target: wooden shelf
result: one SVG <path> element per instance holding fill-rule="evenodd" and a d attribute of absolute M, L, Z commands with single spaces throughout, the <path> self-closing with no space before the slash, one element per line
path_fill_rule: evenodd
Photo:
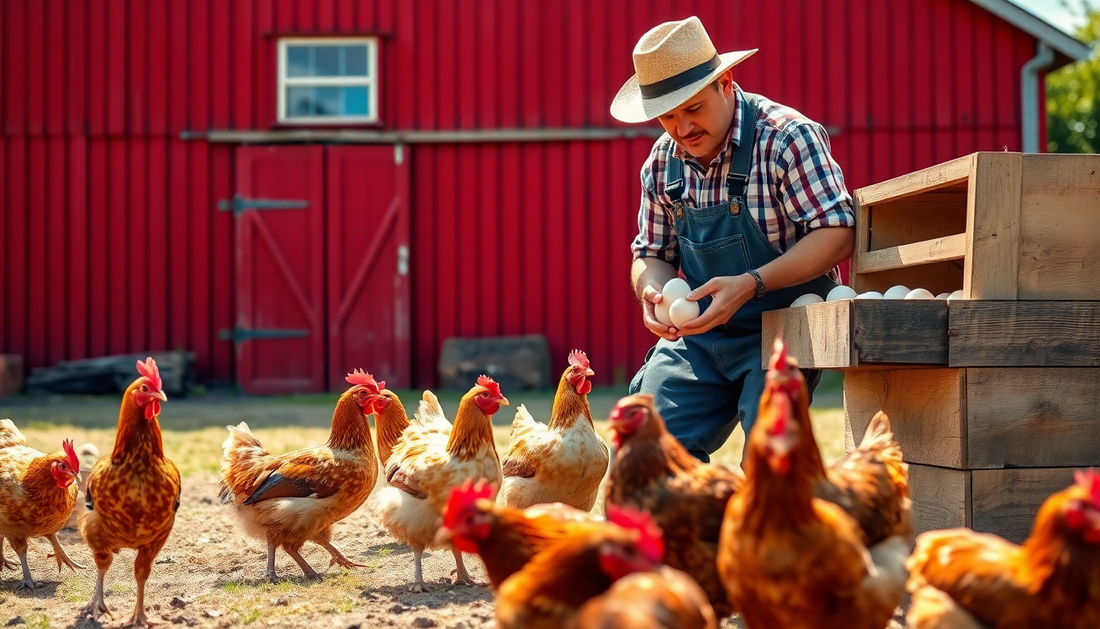
<path fill-rule="evenodd" d="M 857 258 L 853 267 L 853 272 L 864 273 L 873 273 L 945 261 L 962 259 L 965 257 L 967 240 L 966 234 L 957 234 L 864 253 Z"/>

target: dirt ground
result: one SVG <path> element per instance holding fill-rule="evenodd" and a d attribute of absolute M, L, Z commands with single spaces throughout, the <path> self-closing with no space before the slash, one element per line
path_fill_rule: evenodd
<path fill-rule="evenodd" d="M 305 580 L 296 564 L 280 550 L 277 555 L 278 582 L 264 580 L 266 552 L 261 541 L 246 537 L 239 529 L 231 509 L 217 501 L 219 447 L 227 424 L 246 420 L 266 446 L 276 454 L 325 440 L 334 396 L 298 398 L 169 400 L 162 413 L 166 450 L 184 473 L 182 501 L 171 537 L 155 563 L 146 591 L 147 612 L 154 622 L 183 627 L 220 628 L 246 625 L 268 627 L 430 627 L 469 629 L 494 626 L 492 597 L 489 588 L 453 584 L 454 559 L 449 551 L 426 551 L 423 572 L 429 591 L 417 594 L 405 591 L 413 575 L 412 551 L 394 540 L 374 520 L 365 506 L 335 527 L 334 541 L 349 558 L 368 567 L 352 569 L 327 568 L 328 553 L 316 545 L 307 545 L 302 554 L 323 576 L 318 581 Z M 117 556 L 106 580 L 106 601 L 114 616 L 98 623 L 76 617 L 91 595 L 96 572 L 90 553 L 75 530 L 65 529 L 58 536 L 72 558 L 87 569 L 58 573 L 46 540 L 33 540 L 29 557 L 33 576 L 47 585 L 32 592 L 15 590 L 21 572 L 0 571 L 0 624 L 31 628 L 121 626 L 131 615 L 135 601 L 134 550 L 124 550 Z M 12 417 L 33 447 L 52 451 L 63 437 L 96 443 L 105 455 L 112 446 L 118 399 L 57 397 L 0 400 L 0 417 Z M 828 459 L 843 450 L 843 425 L 838 386 L 832 386 L 815 401 L 815 426 Z M 525 403 L 537 419 L 549 416 L 550 394 L 510 396 L 514 403 Z M 604 418 L 621 393 L 597 390 L 590 396 L 595 417 Z M 735 466 L 740 459 L 741 429 L 715 459 Z M 499 445 L 505 446 L 512 414 L 501 413 L 496 428 Z M 475 579 L 488 582 L 478 557 L 466 554 L 465 561 Z M 456 408 L 458 396 L 442 394 L 440 399 L 449 415 Z M 420 392 L 400 393 L 410 413 Z M 741 627 L 737 620 L 728 620 L 724 627 Z M 5 548 L 7 558 L 16 559 L 9 546 Z"/>

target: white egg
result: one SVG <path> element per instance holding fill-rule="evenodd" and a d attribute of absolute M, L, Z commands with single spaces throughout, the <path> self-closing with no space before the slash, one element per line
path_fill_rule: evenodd
<path fill-rule="evenodd" d="M 916 288 L 907 293 L 904 298 L 909 300 L 920 299 L 934 299 L 934 295 L 929 291 L 923 288 Z"/>
<path fill-rule="evenodd" d="M 936 295 L 935 298 L 945 300 L 949 297 L 951 293 L 947 292 L 943 292 Z"/>
<path fill-rule="evenodd" d="M 877 291 L 867 291 L 856 296 L 855 299 L 883 299 L 883 294 Z"/>
<path fill-rule="evenodd" d="M 815 293 L 807 293 L 794 300 L 790 307 L 796 307 L 803 306 L 815 303 L 820 303 L 825 300 L 819 295 Z"/>
<path fill-rule="evenodd" d="M 858 295 L 855 290 L 848 286 L 844 285 L 838 285 L 831 290 L 826 297 L 826 301 L 835 301 L 854 298 Z"/>
<path fill-rule="evenodd" d="M 667 297 L 663 297 L 661 302 L 655 304 L 655 318 L 661 323 L 665 325 L 671 326 L 672 322 L 669 316 L 669 310 L 672 302 Z"/>
<path fill-rule="evenodd" d="M 947 298 L 949 301 L 955 299 L 963 299 L 963 292 L 960 288 L 960 290 L 956 290 L 951 293 Z"/>
<path fill-rule="evenodd" d="M 675 327 L 679 328 L 689 321 L 699 316 L 700 310 L 698 303 L 681 298 L 674 301 L 671 305 L 669 311 L 669 316 Z"/>
<path fill-rule="evenodd" d="M 670 305 L 678 299 L 684 298 L 691 290 L 690 285 L 684 280 L 678 277 L 669 280 L 664 286 L 662 290 L 663 300 L 668 302 Z"/>
<path fill-rule="evenodd" d="M 903 285 L 895 285 L 886 291 L 883 295 L 883 299 L 904 299 L 906 295 L 910 292 L 909 288 Z"/>

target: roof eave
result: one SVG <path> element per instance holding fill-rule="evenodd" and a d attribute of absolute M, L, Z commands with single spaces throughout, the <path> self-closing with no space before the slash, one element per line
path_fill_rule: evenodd
<path fill-rule="evenodd" d="M 1045 43 L 1056 52 L 1055 62 L 1049 70 L 1077 61 L 1089 58 L 1093 52 L 1089 46 L 1008 0 L 970 0 L 970 1 Z"/>

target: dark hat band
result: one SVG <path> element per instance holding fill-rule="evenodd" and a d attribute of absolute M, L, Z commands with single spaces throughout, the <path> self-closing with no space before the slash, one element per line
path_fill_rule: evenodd
<path fill-rule="evenodd" d="M 639 85 L 640 93 L 644 99 L 651 99 L 658 98 L 678 90 L 708 76 L 715 68 L 719 67 L 722 61 L 720 55 L 716 53 L 710 60 L 658 82 L 646 85 Z"/>

